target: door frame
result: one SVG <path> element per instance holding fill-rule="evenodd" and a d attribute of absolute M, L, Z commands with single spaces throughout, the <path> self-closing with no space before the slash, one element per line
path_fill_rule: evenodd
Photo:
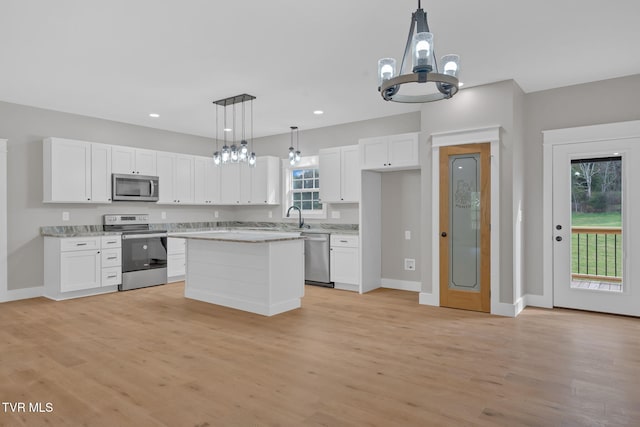
<path fill-rule="evenodd" d="M 543 131 L 543 227 L 542 231 L 543 241 L 542 247 L 543 267 L 543 295 L 528 295 L 528 304 L 547 308 L 553 308 L 553 183 L 553 147 L 557 145 L 630 139 L 640 137 L 640 120 L 560 129 Z"/>
<path fill-rule="evenodd" d="M 435 134 L 431 134 L 432 148 L 431 158 L 432 162 L 432 179 L 431 202 L 432 213 L 431 286 L 431 293 L 425 292 L 420 293 L 420 304 L 440 306 L 440 258 L 439 254 L 440 216 L 439 198 L 440 184 L 440 147 L 447 146 L 472 144 L 477 143 L 490 143 L 491 183 L 490 195 L 491 199 L 491 208 L 490 212 L 492 225 L 490 243 L 490 274 L 491 306 L 490 313 L 500 315 L 514 317 L 520 310 L 516 308 L 516 304 L 500 303 L 500 215 L 499 211 L 500 203 L 500 126 L 495 126 Z"/>
<path fill-rule="evenodd" d="M 6 301 L 8 297 L 8 265 L 7 260 L 8 256 L 7 245 L 7 154 L 7 139 L 0 139 L 0 302 Z"/>

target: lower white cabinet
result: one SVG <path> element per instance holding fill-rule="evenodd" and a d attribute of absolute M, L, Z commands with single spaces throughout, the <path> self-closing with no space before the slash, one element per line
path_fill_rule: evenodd
<path fill-rule="evenodd" d="M 185 268 L 186 260 L 185 239 L 173 237 L 168 237 L 167 258 L 167 274 L 169 283 L 183 280 L 185 275 Z"/>
<path fill-rule="evenodd" d="M 359 241 L 358 235 L 348 235 L 332 234 L 330 238 L 330 279 L 335 285 L 336 289 L 355 291 L 359 291 L 360 282 Z"/>
<path fill-rule="evenodd" d="M 117 285 L 121 284 L 121 236 L 91 236 L 89 237 L 75 237 L 67 238 L 45 237 L 45 257 L 44 279 L 45 291 L 44 296 L 55 300 L 59 300 L 116 291 Z"/>

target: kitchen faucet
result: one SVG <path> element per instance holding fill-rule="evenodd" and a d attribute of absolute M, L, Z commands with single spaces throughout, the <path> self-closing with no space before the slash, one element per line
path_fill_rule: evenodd
<path fill-rule="evenodd" d="M 299 228 L 303 228 L 304 222 L 304 221 L 302 218 L 301 210 L 298 206 L 294 205 L 293 205 L 288 208 L 286 216 L 288 219 L 290 216 L 290 212 L 293 208 L 294 209 L 298 211 L 299 221 Z"/>

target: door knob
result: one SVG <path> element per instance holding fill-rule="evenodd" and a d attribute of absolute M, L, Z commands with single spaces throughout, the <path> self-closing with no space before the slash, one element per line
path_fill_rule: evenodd
<path fill-rule="evenodd" d="M 560 236 L 556 236 L 555 240 L 559 242 L 562 241 L 562 237 Z"/>
<path fill-rule="evenodd" d="M 446 232 L 442 232 L 441 235 L 442 237 L 446 237 L 447 235 L 447 233 Z"/>

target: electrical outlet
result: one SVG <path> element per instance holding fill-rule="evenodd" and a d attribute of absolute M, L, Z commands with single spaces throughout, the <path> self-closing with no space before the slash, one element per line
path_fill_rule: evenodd
<path fill-rule="evenodd" d="M 405 239 L 407 240 L 411 240 L 411 232 L 410 230 L 406 230 L 405 233 Z"/>
<path fill-rule="evenodd" d="M 273 213 L 274 212 L 270 211 L 268 213 L 268 218 L 273 218 Z"/>
<path fill-rule="evenodd" d="M 405 258 L 404 261 L 404 269 L 407 270 L 414 271 L 416 267 L 415 266 L 415 259 L 411 259 Z"/>
<path fill-rule="evenodd" d="M 341 217 L 340 211 L 332 211 L 331 214 L 331 218 L 334 219 L 340 219 Z"/>
<path fill-rule="evenodd" d="M 62 220 L 65 221 L 69 221 L 70 217 L 69 212 L 63 211 L 62 214 Z"/>
<path fill-rule="evenodd" d="M 161 213 L 161 219 L 166 219 L 167 217 L 166 213 L 167 212 L 163 211 Z"/>
<path fill-rule="evenodd" d="M 214 216 L 215 218 L 219 218 L 219 213 L 218 211 L 214 211 Z"/>

